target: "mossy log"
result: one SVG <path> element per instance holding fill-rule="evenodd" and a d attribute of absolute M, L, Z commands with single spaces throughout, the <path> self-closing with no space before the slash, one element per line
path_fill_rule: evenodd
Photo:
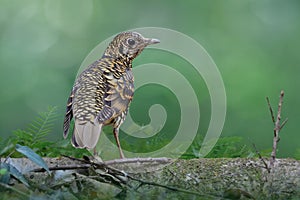
<path fill-rule="evenodd" d="M 102 199 L 118 198 L 123 199 L 155 199 L 159 198 L 166 199 L 268 199 L 300 199 L 300 161 L 289 159 L 277 159 L 273 168 L 268 172 L 260 159 L 252 159 L 240 158 L 232 159 L 226 158 L 204 159 L 197 159 L 185 160 L 181 159 L 173 160 L 164 158 L 158 159 L 149 159 L 117 160 L 107 163 L 107 165 L 95 165 L 90 161 L 84 162 L 63 157 L 65 158 L 44 158 L 52 173 L 50 175 L 28 160 L 24 158 L 14 159 L 9 159 L 8 162 L 13 165 L 23 173 L 29 182 L 31 187 L 20 186 L 21 184 L 14 180 L 14 187 L 29 195 L 45 195 L 50 198 L 67 199 L 91 199 L 95 198 Z"/>

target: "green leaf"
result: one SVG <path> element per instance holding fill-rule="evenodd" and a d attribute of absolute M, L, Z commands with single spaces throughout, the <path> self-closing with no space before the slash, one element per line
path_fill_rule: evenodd
<path fill-rule="evenodd" d="M 18 144 L 16 144 L 16 150 L 24 155 L 33 162 L 37 164 L 38 165 L 43 168 L 50 174 L 50 171 L 47 165 L 43 159 L 31 149 L 30 148 L 26 146 L 22 146 Z"/>
<path fill-rule="evenodd" d="M 4 163 L 0 164 L 5 168 L 2 169 L 6 169 L 9 173 L 6 174 L 10 175 L 9 174 L 11 175 L 21 182 L 28 187 L 29 187 L 29 185 L 27 181 L 24 177 L 22 173 L 12 165 L 8 163 Z"/>
<path fill-rule="evenodd" d="M 7 169 L 5 168 L 1 168 L 0 171 L 0 175 L 5 175 L 7 173 Z"/>
<path fill-rule="evenodd" d="M 0 167 L 2 172 L 5 172 L 6 170 L 6 173 L 2 174 L 1 172 L 0 178 L 0 182 L 6 184 L 8 184 L 10 179 L 10 175 L 11 174 L 7 173 L 9 170 L 9 169 L 8 165 L 4 163 L 0 163 Z"/>

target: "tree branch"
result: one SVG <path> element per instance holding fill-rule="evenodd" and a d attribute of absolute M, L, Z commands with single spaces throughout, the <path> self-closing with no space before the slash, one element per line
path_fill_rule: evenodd
<path fill-rule="evenodd" d="M 126 184 L 126 181 L 123 181 L 127 178 L 140 183 L 139 188 L 143 185 L 150 185 L 159 187 L 167 189 L 174 191 L 181 192 L 189 194 L 191 194 L 203 197 L 215 197 L 213 198 L 217 197 L 212 195 L 206 194 L 202 194 L 197 192 L 184 189 L 166 185 L 139 179 L 132 176 L 123 171 L 118 170 L 111 167 L 106 164 L 109 163 L 113 163 L 111 164 L 122 163 L 126 163 L 126 159 L 123 159 L 119 161 L 115 160 L 111 161 L 108 161 L 104 163 L 97 163 L 90 160 L 86 160 L 75 158 L 69 156 L 63 155 L 63 156 L 73 160 L 79 161 L 94 167 L 97 169 L 99 169 L 103 170 L 107 173 L 119 180 L 121 183 Z M 139 161 L 146 162 L 152 162 L 154 161 L 163 162 L 163 163 L 168 161 L 171 159 L 163 158 L 145 158 L 143 159 L 139 158 L 136 158 L 132 159 L 128 159 L 127 163 L 135 162 Z M 124 177 L 119 177 L 122 176 Z"/>
<path fill-rule="evenodd" d="M 171 160 L 172 159 L 163 157 L 159 158 L 153 158 L 149 157 L 151 158 L 130 158 L 120 159 L 116 159 L 103 162 L 107 165 L 121 164 L 132 163 L 149 163 L 147 162 L 151 163 L 155 162 L 164 164 L 165 163 L 169 163 Z"/>
<path fill-rule="evenodd" d="M 277 145 L 279 141 L 279 133 L 283 126 L 286 124 L 287 120 L 286 118 L 282 124 L 282 125 L 280 124 L 281 116 L 282 105 L 283 103 L 284 91 L 282 90 L 280 94 L 280 98 L 279 99 L 277 115 L 276 120 L 274 124 L 274 128 L 273 133 L 274 131 L 273 144 L 272 152 L 271 154 L 269 167 L 272 168 L 274 167 L 275 159 L 276 159 L 276 155 Z M 272 119 L 273 123 L 274 122 L 274 118 L 273 111 L 270 104 L 268 97 L 267 99 L 268 105 L 271 113 Z"/>
<path fill-rule="evenodd" d="M 270 113 L 271 115 L 272 121 L 275 125 L 275 119 L 273 110 L 270 104 L 269 98 L 267 96 L 266 98 L 267 102 Z"/>
<path fill-rule="evenodd" d="M 79 165 L 73 165 L 63 166 L 49 167 L 50 172 L 51 171 L 62 170 L 71 170 L 86 169 L 90 168 L 92 166 L 89 164 L 83 164 Z M 43 168 L 38 168 L 31 170 L 31 172 L 43 172 L 47 171 Z"/>
<path fill-rule="evenodd" d="M 258 150 L 255 144 L 253 143 L 252 143 L 254 150 L 255 148 L 256 153 L 261 161 L 263 162 L 264 166 L 264 167 L 268 172 L 269 173 L 270 173 L 270 169 L 268 165 L 265 160 L 264 160 L 262 156 Z"/>
<path fill-rule="evenodd" d="M 131 178 L 129 179 L 137 181 L 141 184 L 137 187 L 141 187 L 141 185 L 150 185 L 159 187 L 167 189 L 174 191 L 181 192 L 189 194 L 191 194 L 203 197 L 208 197 L 212 198 L 212 197 L 216 198 L 218 196 L 206 194 L 201 194 L 197 192 L 192 191 L 184 189 L 171 186 L 159 184 L 160 183 L 151 182 L 135 178 L 131 176 L 128 176 L 128 178 Z"/>

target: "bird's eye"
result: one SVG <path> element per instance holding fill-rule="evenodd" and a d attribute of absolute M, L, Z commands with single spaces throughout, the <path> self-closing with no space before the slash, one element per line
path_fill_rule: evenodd
<path fill-rule="evenodd" d="M 133 45 L 135 44 L 135 40 L 134 40 L 130 38 L 127 40 L 127 43 L 132 46 Z"/>

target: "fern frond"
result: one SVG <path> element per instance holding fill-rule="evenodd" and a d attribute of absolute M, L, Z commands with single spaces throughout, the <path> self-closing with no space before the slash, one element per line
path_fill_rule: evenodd
<path fill-rule="evenodd" d="M 42 112 L 38 114 L 40 115 L 31 123 L 27 129 L 27 132 L 31 134 L 33 137 L 33 144 L 43 140 L 48 133 L 52 130 L 54 119 L 55 121 L 56 115 L 57 107 L 53 106 L 49 106 L 46 112 Z"/>
<path fill-rule="evenodd" d="M 17 144 L 30 147 L 32 149 L 37 153 L 45 156 L 52 152 L 52 148 L 55 142 L 49 141 L 46 140 L 46 136 L 51 132 L 57 115 L 56 116 L 57 107 L 53 106 L 49 106 L 46 112 L 42 112 L 29 124 L 25 130 L 19 129 L 13 131 L 13 135 L 4 140 L 0 137 L 0 156 L 6 156 L 10 154 L 10 153 Z M 13 156 L 16 157 L 22 156 L 19 152 L 15 152 Z"/>
<path fill-rule="evenodd" d="M 49 106 L 47 110 L 47 111 L 39 113 L 38 117 L 35 118 L 28 126 L 25 130 L 19 130 L 21 129 L 16 130 L 13 132 L 16 137 L 15 139 L 17 143 L 31 147 L 35 147 L 36 144 L 41 142 L 44 141 L 46 135 L 50 133 L 52 129 L 56 116 L 57 107 L 53 106 Z"/>

